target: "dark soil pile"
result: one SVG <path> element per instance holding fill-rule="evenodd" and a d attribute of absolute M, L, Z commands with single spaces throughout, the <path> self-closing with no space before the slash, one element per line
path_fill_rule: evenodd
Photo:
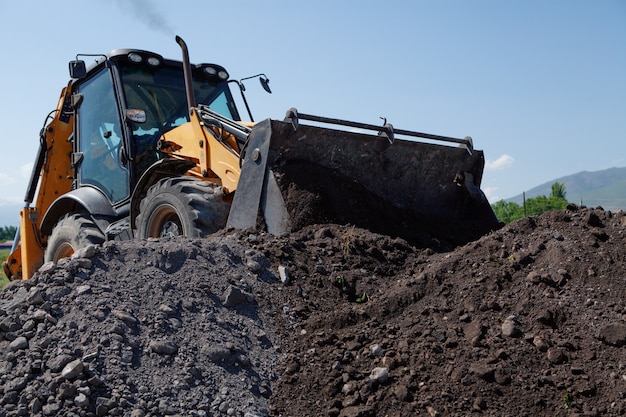
<path fill-rule="evenodd" d="M 572 208 L 524 219 L 447 253 L 417 248 L 403 240 L 352 227 L 335 225 L 310 226 L 281 239 L 259 232 L 222 233 L 203 240 L 182 239 L 105 244 L 102 248 L 91 248 L 59 266 L 46 265 L 31 281 L 10 284 L 0 295 L 0 416 L 26 415 L 133 416 L 195 415 L 274 416 L 444 416 L 448 415 L 519 416 L 625 415 L 626 405 L 626 216 L 601 210 Z"/>

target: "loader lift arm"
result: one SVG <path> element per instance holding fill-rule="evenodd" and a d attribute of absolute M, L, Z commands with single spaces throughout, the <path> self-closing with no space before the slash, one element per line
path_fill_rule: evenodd
<path fill-rule="evenodd" d="M 46 237 L 41 234 L 41 223 L 45 213 L 59 195 L 66 193 L 71 189 L 74 176 L 73 168 L 69 162 L 69 157 L 72 153 L 73 115 L 69 102 L 72 81 L 62 91 L 56 109 L 49 113 L 40 132 L 38 152 L 24 199 L 24 206 L 20 212 L 20 220 L 18 229 L 11 252 L 3 264 L 3 271 L 8 278 L 13 280 L 31 276 L 43 264 L 43 255 L 46 241 Z M 35 205 L 31 206 L 34 201 Z"/>

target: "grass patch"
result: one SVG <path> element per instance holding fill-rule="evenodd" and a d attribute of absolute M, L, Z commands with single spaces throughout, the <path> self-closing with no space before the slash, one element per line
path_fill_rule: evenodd
<path fill-rule="evenodd" d="M 2 288 L 9 282 L 7 278 L 2 269 L 1 267 L 0 270 L 0 289 Z M 10 249 L 3 249 L 1 250 L 0 251 L 0 263 L 4 261 L 9 254 L 10 253 Z"/>

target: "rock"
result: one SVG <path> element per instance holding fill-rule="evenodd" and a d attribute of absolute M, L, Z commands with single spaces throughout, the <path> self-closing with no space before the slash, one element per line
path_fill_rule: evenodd
<path fill-rule="evenodd" d="M 80 393 L 74 398 L 74 403 L 79 407 L 85 409 L 89 406 L 89 399 L 86 394 Z"/>
<path fill-rule="evenodd" d="M 373 344 L 375 345 L 370 346 L 370 350 L 373 355 L 376 356 L 382 356 L 384 352 L 382 347 L 378 344 Z"/>
<path fill-rule="evenodd" d="M 58 402 L 54 402 L 52 403 L 48 403 L 44 405 L 43 406 L 41 412 L 46 416 L 56 416 L 61 409 L 61 404 L 57 403 Z"/>
<path fill-rule="evenodd" d="M 17 391 L 18 392 L 22 391 L 26 386 L 28 382 L 28 375 L 24 376 L 20 377 L 14 378 L 7 382 L 4 386 L 4 390 L 7 392 Z"/>
<path fill-rule="evenodd" d="M 81 374 L 84 368 L 84 363 L 79 359 L 70 362 L 65 366 L 61 372 L 61 376 L 69 380 L 75 379 L 79 375 Z"/>
<path fill-rule="evenodd" d="M 246 295 L 237 287 L 230 285 L 224 293 L 223 304 L 226 307 L 233 307 L 247 301 Z"/>
<path fill-rule="evenodd" d="M 45 263 L 39 268 L 38 272 L 41 274 L 51 274 L 56 270 L 57 266 L 53 261 L 50 261 Z"/>
<path fill-rule="evenodd" d="M 369 378 L 369 382 L 381 384 L 386 382 L 388 380 L 389 374 L 389 369 L 385 367 L 375 367 L 370 373 Z"/>
<path fill-rule="evenodd" d="M 513 338 L 522 336 L 522 331 L 517 320 L 516 316 L 509 316 L 503 321 L 502 326 L 502 332 L 503 336 L 507 337 L 511 337 Z"/>
<path fill-rule="evenodd" d="M 91 287 L 92 286 L 84 284 L 86 285 L 81 285 L 76 288 L 76 291 L 77 295 L 87 294 L 91 293 Z"/>
<path fill-rule="evenodd" d="M 617 347 L 621 347 L 626 345 L 626 324 L 622 323 L 611 323 L 604 326 L 599 329 L 597 337 L 606 344 Z"/>
<path fill-rule="evenodd" d="M 16 351 L 26 349 L 28 348 L 28 341 L 25 336 L 20 336 L 16 338 L 9 344 L 9 350 L 12 351 Z"/>
<path fill-rule="evenodd" d="M 131 326 L 137 325 L 139 321 L 130 313 L 127 312 L 119 309 L 115 309 L 110 312 L 115 316 L 113 317 L 115 317 L 125 323 L 126 325 Z"/>
<path fill-rule="evenodd" d="M 68 363 L 72 361 L 72 356 L 64 354 L 60 354 L 49 359 L 46 365 L 52 372 L 60 372 Z"/>
<path fill-rule="evenodd" d="M 557 347 L 558 348 L 549 348 L 547 352 L 547 358 L 550 363 L 555 364 L 561 364 L 565 362 L 566 362 L 567 358 L 565 354 L 562 349 Z"/>
<path fill-rule="evenodd" d="M 29 410 L 30 410 L 32 414 L 38 414 L 42 412 L 42 403 L 40 399 L 39 398 L 35 398 L 30 402 L 29 406 Z"/>
<path fill-rule="evenodd" d="M 59 387 L 58 389 L 58 393 L 57 397 L 64 400 L 67 399 L 74 397 L 77 391 L 77 387 L 72 384 L 67 382 L 63 382 Z"/>
<path fill-rule="evenodd" d="M 29 292 L 27 299 L 27 302 L 32 305 L 40 305 L 44 303 L 45 301 L 44 294 L 40 289 L 36 288 L 32 288 Z"/>
<path fill-rule="evenodd" d="M 169 305 L 165 304 L 160 304 L 159 307 L 159 311 L 170 317 L 176 315 L 176 309 L 173 307 Z"/>
<path fill-rule="evenodd" d="M 232 355 L 231 350 L 224 346 L 210 346 L 202 348 L 202 354 L 208 358 L 208 359 L 214 363 L 221 364 L 229 361 Z"/>
<path fill-rule="evenodd" d="M 178 351 L 178 347 L 176 343 L 172 341 L 168 340 L 154 340 L 150 342 L 149 347 L 151 351 L 158 354 L 171 355 Z"/>
<path fill-rule="evenodd" d="M 98 254 L 98 247 L 95 245 L 89 245 L 76 251 L 72 256 L 72 258 L 76 259 L 80 259 L 89 260 L 89 258 L 92 258 Z M 91 267 L 91 262 L 89 263 L 90 267 L 85 269 L 90 269 Z"/>
<path fill-rule="evenodd" d="M 589 211 L 586 216 L 585 221 L 589 226 L 596 227 L 600 227 L 602 226 L 602 222 L 600 218 L 595 212 L 591 211 Z"/>
<path fill-rule="evenodd" d="M 543 352 L 547 352 L 548 348 L 550 347 L 550 343 L 546 340 L 541 337 L 537 336 L 535 336 L 532 341 L 533 345 L 540 351 Z"/>
<path fill-rule="evenodd" d="M 75 267 L 87 270 L 91 270 L 93 264 L 91 260 L 91 259 L 84 258 L 82 257 L 77 257 L 79 258 L 74 258 L 72 263 L 76 266 Z"/>
<path fill-rule="evenodd" d="M 284 285 L 288 285 L 290 281 L 290 278 L 289 271 L 286 266 L 280 265 L 278 268 L 279 276 L 281 281 Z"/>
<path fill-rule="evenodd" d="M 541 282 L 542 280 L 541 274 L 536 271 L 532 271 L 527 275 L 526 280 L 534 284 L 537 284 Z"/>

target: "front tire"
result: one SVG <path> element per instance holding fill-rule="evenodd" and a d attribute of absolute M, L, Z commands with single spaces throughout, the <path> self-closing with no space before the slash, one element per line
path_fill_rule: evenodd
<path fill-rule="evenodd" d="M 230 207 L 228 203 L 223 200 L 223 194 L 220 187 L 213 183 L 189 177 L 175 177 L 160 180 L 149 189 L 146 196 L 140 203 L 140 212 L 136 219 L 138 238 L 166 237 L 183 235 L 189 237 L 204 237 L 225 227 Z"/>
<path fill-rule="evenodd" d="M 54 227 L 50 236 L 45 250 L 44 257 L 45 262 L 52 261 L 56 263 L 59 259 L 69 257 L 78 250 L 93 244 L 102 244 L 105 240 L 105 236 L 90 218 L 84 213 L 69 213 L 60 219 Z"/>

